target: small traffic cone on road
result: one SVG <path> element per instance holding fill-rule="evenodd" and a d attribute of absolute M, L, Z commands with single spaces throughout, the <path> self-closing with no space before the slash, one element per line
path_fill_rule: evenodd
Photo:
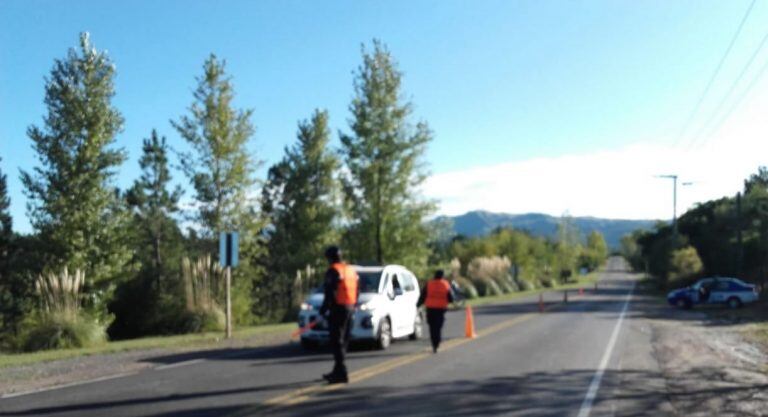
<path fill-rule="evenodd" d="M 544 312 L 544 305 L 543 298 L 543 294 L 540 293 L 539 301 L 538 305 L 539 309 L 539 312 Z"/>
<path fill-rule="evenodd" d="M 475 328 L 474 324 L 472 311 L 471 306 L 467 306 L 466 309 L 465 332 L 465 337 L 471 339 L 476 337 Z"/>

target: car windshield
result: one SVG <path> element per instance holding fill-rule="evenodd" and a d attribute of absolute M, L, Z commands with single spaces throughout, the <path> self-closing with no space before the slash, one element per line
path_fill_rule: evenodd
<path fill-rule="evenodd" d="M 382 272 L 362 272 L 358 273 L 359 277 L 359 289 L 360 293 L 378 293 Z"/>
<path fill-rule="evenodd" d="M 698 289 L 705 285 L 709 286 L 710 285 L 714 282 L 713 281 L 712 279 L 705 279 L 697 282 L 692 286 L 694 289 Z"/>

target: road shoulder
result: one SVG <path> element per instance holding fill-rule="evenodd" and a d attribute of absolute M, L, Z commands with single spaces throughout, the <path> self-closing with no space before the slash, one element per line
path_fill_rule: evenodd
<path fill-rule="evenodd" d="M 768 376 L 765 372 L 768 357 L 760 345 L 744 336 L 749 324 L 732 323 L 721 321 L 723 311 L 709 309 L 685 311 L 670 307 L 657 297 L 652 297 L 642 308 L 639 315 L 643 318 L 638 325 L 650 335 L 652 352 L 664 381 L 665 396 L 675 415 L 688 416 L 764 416 L 768 402 Z"/>

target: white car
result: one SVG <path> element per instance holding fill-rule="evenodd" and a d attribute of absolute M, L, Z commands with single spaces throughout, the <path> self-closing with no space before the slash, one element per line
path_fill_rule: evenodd
<path fill-rule="evenodd" d="M 350 341 L 361 341 L 374 342 L 379 349 L 386 349 L 393 339 L 408 337 L 414 340 L 422 336 L 422 317 L 417 307 L 420 291 L 417 279 L 412 272 L 402 266 L 396 265 L 374 267 L 354 266 L 359 276 L 359 298 L 352 320 L 350 332 Z M 301 329 L 316 320 L 315 325 L 301 335 L 301 346 L 308 348 L 328 342 L 329 334 L 326 320 L 318 314 L 323 302 L 324 296 L 321 287 L 306 299 L 302 304 L 297 323 Z"/>

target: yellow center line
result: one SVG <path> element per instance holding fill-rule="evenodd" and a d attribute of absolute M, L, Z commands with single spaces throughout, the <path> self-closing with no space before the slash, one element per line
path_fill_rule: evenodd
<path fill-rule="evenodd" d="M 433 356 L 430 348 L 404 356 L 393 359 L 355 371 L 349 374 L 349 384 L 314 385 L 302 388 L 267 400 L 256 406 L 231 414 L 230 417 L 254 415 L 260 413 L 302 403 L 310 400 L 312 395 L 320 393 L 331 392 L 374 377 L 395 369 Z M 440 350 L 444 352 L 481 338 L 498 332 L 536 317 L 540 313 L 534 312 L 521 315 L 485 328 L 477 332 L 476 338 L 469 338 L 451 339 L 442 344 Z M 548 311 L 556 307 L 565 305 L 563 302 L 546 306 L 542 311 Z"/>

